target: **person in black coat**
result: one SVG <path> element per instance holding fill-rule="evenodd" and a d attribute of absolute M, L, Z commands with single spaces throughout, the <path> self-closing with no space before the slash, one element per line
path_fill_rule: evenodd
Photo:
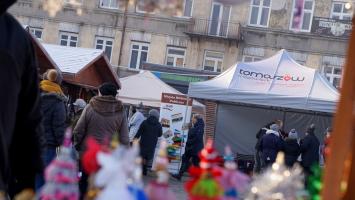
<path fill-rule="evenodd" d="M 307 130 L 306 135 L 301 141 L 300 147 L 301 149 L 302 160 L 301 164 L 306 174 L 310 174 L 311 172 L 311 167 L 319 163 L 319 149 L 320 143 L 318 139 L 315 135 L 315 126 L 313 123 Z"/>
<path fill-rule="evenodd" d="M 292 129 L 289 133 L 287 138 L 285 139 L 284 148 L 285 158 L 285 162 L 286 166 L 291 167 L 292 167 L 297 160 L 300 154 L 300 146 L 298 143 L 298 135 L 295 129 Z"/>
<path fill-rule="evenodd" d="M 188 169 L 190 164 L 190 160 L 192 160 L 193 165 L 198 166 L 199 164 L 199 155 L 198 157 L 199 152 L 203 149 L 204 145 L 203 138 L 205 125 L 203 120 L 199 115 L 195 115 L 192 119 L 192 121 L 193 127 L 189 129 L 187 142 L 186 143 L 185 152 L 183 156 L 182 157 L 182 163 L 178 174 L 172 176 L 178 180 L 181 180 L 181 178 L 186 170 Z"/>
<path fill-rule="evenodd" d="M 257 142 L 255 146 L 256 153 L 255 154 L 255 164 L 254 171 L 257 173 L 259 173 L 261 170 L 262 165 L 263 167 L 262 153 L 260 149 L 260 143 L 261 139 L 266 133 L 270 128 L 271 125 L 275 123 L 273 122 L 271 122 L 267 124 L 262 128 L 260 129 L 256 135 Z"/>
<path fill-rule="evenodd" d="M 44 80 L 40 82 L 41 96 L 41 108 L 43 115 L 43 121 L 45 142 L 44 149 L 42 156 L 43 162 L 46 168 L 56 156 L 56 149 L 61 146 L 63 142 L 66 125 L 66 98 L 59 84 L 60 82 L 60 73 L 53 69 L 44 74 Z M 36 189 L 39 190 L 44 184 L 44 178 L 43 174 L 37 175 L 36 185 Z"/>
<path fill-rule="evenodd" d="M 16 20 L 9 14 L 6 11 L 16 0 L 0 0 L 0 88 L 3 94 L 0 99 L 0 199 L 5 198 L 1 196 L 9 194 L 11 198 L 17 193 L 25 189 L 34 189 L 35 179 L 36 173 L 41 172 L 43 168 L 41 164 L 41 145 L 43 130 L 41 124 L 41 116 L 39 100 L 40 94 L 38 84 L 38 75 L 34 49 L 31 40 L 30 36 Z"/>
<path fill-rule="evenodd" d="M 283 141 L 280 137 L 279 130 L 280 129 L 278 125 L 277 124 L 273 124 L 270 126 L 270 130 L 267 131 L 265 135 L 261 138 L 260 145 L 260 149 L 262 153 L 262 158 L 264 163 L 263 167 L 267 167 L 271 165 L 271 164 L 275 162 L 278 152 L 283 150 L 284 146 Z"/>
<path fill-rule="evenodd" d="M 149 161 L 153 159 L 154 154 L 158 138 L 162 136 L 162 126 L 159 121 L 159 113 L 157 110 L 153 109 L 149 111 L 149 117 L 145 120 L 142 123 L 137 133 L 134 138 L 136 139 L 140 138 L 140 154 L 142 158 L 142 165 L 143 175 L 147 175 L 147 165 Z"/>

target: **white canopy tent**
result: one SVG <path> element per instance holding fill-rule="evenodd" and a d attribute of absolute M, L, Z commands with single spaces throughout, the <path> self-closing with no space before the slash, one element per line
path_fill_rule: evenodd
<path fill-rule="evenodd" d="M 286 50 L 281 50 L 275 55 L 267 59 L 261 61 L 249 63 L 239 63 L 234 66 L 219 76 L 211 80 L 203 82 L 191 83 L 189 89 L 188 95 L 191 97 L 221 101 L 243 103 L 259 105 L 279 107 L 316 111 L 320 112 L 333 113 L 339 96 L 337 91 L 317 70 L 300 65 L 293 60 L 289 55 Z"/>
<path fill-rule="evenodd" d="M 231 144 L 234 151 L 242 154 L 253 155 L 256 141 L 255 135 L 260 128 L 269 122 L 276 119 L 284 120 L 285 127 L 285 131 L 289 131 L 292 128 L 297 128 L 301 137 L 309 123 L 315 123 L 318 127 L 318 136 L 320 137 L 326 127 L 331 125 L 332 114 L 335 110 L 339 95 L 336 89 L 317 70 L 303 66 L 295 62 L 289 55 L 286 50 L 281 50 L 275 55 L 262 61 L 247 63 L 238 63 L 219 76 L 211 80 L 190 84 L 188 95 L 191 97 L 212 100 L 218 102 L 215 139 L 217 148 L 221 151 L 226 144 Z"/>
<path fill-rule="evenodd" d="M 183 94 L 165 83 L 149 71 L 142 71 L 135 75 L 130 76 L 119 79 L 123 89 L 119 90 L 119 99 L 123 101 L 126 104 L 137 105 L 141 103 L 146 106 L 154 107 L 159 108 L 161 103 L 161 99 L 162 93 L 167 93 L 178 94 L 183 95 Z M 200 110 L 204 110 L 204 105 L 194 100 L 192 106 Z"/>

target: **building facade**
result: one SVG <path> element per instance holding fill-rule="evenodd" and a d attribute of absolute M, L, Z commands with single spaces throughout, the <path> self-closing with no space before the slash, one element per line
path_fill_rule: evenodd
<path fill-rule="evenodd" d="M 151 13 L 140 10 L 136 2 L 131 0 L 129 4 L 125 4 L 123 0 L 82 0 L 79 6 L 81 15 L 77 14 L 77 6 L 64 3 L 64 7 L 53 19 L 43 10 L 42 0 L 20 0 L 9 10 L 22 24 L 30 26 L 33 34 L 44 42 L 68 46 L 104 49 L 113 66 L 120 66 L 135 70 L 142 68 L 143 63 L 172 66 L 179 68 L 185 68 L 221 72 L 226 70 L 238 61 L 257 61 L 271 56 L 281 49 L 287 49 L 298 63 L 320 70 L 337 88 L 339 85 L 351 27 L 352 9 L 347 2 L 339 0 L 304 0 L 300 6 L 296 0 L 183 0 L 183 16 L 167 16 L 160 13 Z M 304 9 L 298 20 L 300 25 L 294 23 L 293 14 L 301 5 Z"/>

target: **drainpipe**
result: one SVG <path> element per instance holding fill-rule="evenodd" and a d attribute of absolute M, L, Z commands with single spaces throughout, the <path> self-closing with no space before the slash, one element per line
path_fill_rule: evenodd
<path fill-rule="evenodd" d="M 123 25 L 122 34 L 120 42 L 119 52 L 118 63 L 118 67 L 121 65 L 121 61 L 122 53 L 125 37 L 126 30 L 127 18 L 129 2 L 131 0 L 126 0 L 125 2 L 125 6 L 123 20 Z M 117 70 L 118 73 L 119 67 Z"/>

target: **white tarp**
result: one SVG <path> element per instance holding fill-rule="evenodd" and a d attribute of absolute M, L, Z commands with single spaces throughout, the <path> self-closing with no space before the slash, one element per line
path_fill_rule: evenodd
<path fill-rule="evenodd" d="M 196 98 L 215 100 L 225 102 L 242 103 L 278 107 L 333 113 L 339 96 L 338 91 L 316 70 L 297 64 L 289 55 L 286 50 L 281 50 L 275 55 L 267 59 L 261 61 L 248 63 L 238 63 L 219 76 L 211 80 L 207 81 L 190 84 L 188 96 Z"/>
<path fill-rule="evenodd" d="M 162 93 L 166 93 L 183 95 L 183 94 L 165 83 L 149 71 L 141 71 L 141 73 L 134 75 L 122 78 L 120 80 L 122 87 L 122 89 L 118 91 L 118 96 L 120 100 L 127 104 L 137 105 L 141 103 L 146 106 L 157 107 L 155 108 L 160 108 L 161 104 L 161 99 Z M 193 101 L 193 106 L 199 108 L 204 109 L 204 105 L 196 101 Z"/>

